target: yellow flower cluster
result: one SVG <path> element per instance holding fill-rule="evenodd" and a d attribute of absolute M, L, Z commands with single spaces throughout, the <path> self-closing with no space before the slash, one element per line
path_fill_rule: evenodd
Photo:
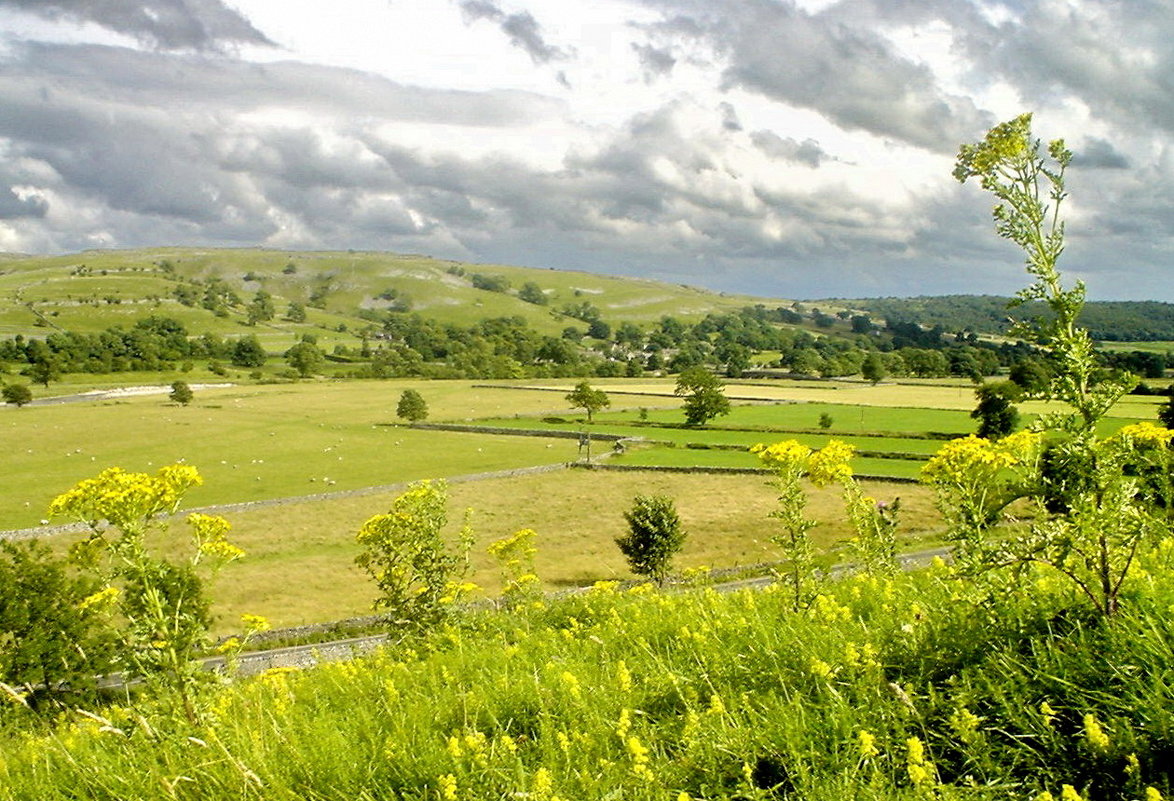
<path fill-rule="evenodd" d="M 931 483 L 959 485 L 972 483 L 976 480 L 989 480 L 1002 471 L 1031 460 L 1039 450 L 1041 438 L 1037 432 L 1019 431 L 997 442 L 971 435 L 946 442 L 922 469 L 923 478 Z"/>
<path fill-rule="evenodd" d="M 108 586 L 92 594 L 83 599 L 79 604 L 79 609 L 86 610 L 95 607 L 101 607 L 111 602 L 118 597 L 120 590 L 116 587 Z"/>
<path fill-rule="evenodd" d="M 935 770 L 933 764 L 927 760 L 923 744 L 919 738 L 911 737 L 906 740 L 907 755 L 906 760 L 907 773 L 911 782 L 915 787 L 924 788 L 936 783 L 935 778 Z"/>
<path fill-rule="evenodd" d="M 855 452 L 855 446 L 832 438 L 822 449 L 814 450 L 794 440 L 785 440 L 771 445 L 757 444 L 750 451 L 758 456 L 763 465 L 783 478 L 797 478 L 805 474 L 818 486 L 841 482 L 852 477 L 852 471 L 849 463 Z"/>
<path fill-rule="evenodd" d="M 807 468 L 809 477 L 817 486 L 821 486 L 844 481 L 852 477 L 852 470 L 849 464 L 854 455 L 856 450 L 855 446 L 833 438 L 822 448 L 812 454 L 809 459 Z"/>
<path fill-rule="evenodd" d="M 1125 444 L 1130 444 L 1134 447 L 1140 446 L 1165 447 L 1169 445 L 1174 438 L 1174 430 L 1163 427 L 1150 422 L 1140 422 L 1125 426 L 1113 435 L 1112 440 Z"/>
<path fill-rule="evenodd" d="M 1104 752 L 1108 750 L 1110 746 L 1110 740 L 1094 714 L 1089 713 L 1085 715 L 1083 720 L 1084 724 L 1085 734 L 1086 741 L 1093 750 Z"/>
<path fill-rule="evenodd" d="M 750 449 L 752 453 L 756 454 L 764 466 L 778 473 L 800 475 L 806 470 L 808 460 L 813 452 L 810 448 L 794 440 L 786 440 L 771 445 L 757 444 Z"/>
<path fill-rule="evenodd" d="M 145 473 L 130 473 L 118 467 L 107 468 L 94 478 L 84 480 L 54 499 L 49 506 L 49 515 L 72 517 L 96 527 L 102 520 L 122 530 L 139 530 L 145 521 L 157 515 L 174 511 L 186 490 L 203 482 L 194 466 L 175 464 L 160 469 L 154 477 Z"/>

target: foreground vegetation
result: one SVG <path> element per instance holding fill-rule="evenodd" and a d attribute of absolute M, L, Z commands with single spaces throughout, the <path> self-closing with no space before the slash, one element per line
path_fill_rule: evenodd
<path fill-rule="evenodd" d="M 796 614 L 781 591 L 662 595 L 644 587 L 618 594 L 606 584 L 590 594 L 506 614 L 486 614 L 446 627 L 424 641 L 363 659 L 297 672 L 280 670 L 224 688 L 211 697 L 198 726 L 159 719 L 141 704 L 68 714 L 55 728 L 6 733 L 0 748 L 0 797 L 16 799 L 233 798 L 300 799 L 479 799 L 512 797 L 580 799 L 953 798 L 989 799 L 1059 797 L 1067 784 L 1086 799 L 1151 799 L 1170 792 L 1174 732 L 1170 605 L 1174 600 L 1169 549 L 1153 553 L 1129 581 L 1124 609 L 1111 623 L 1090 617 L 1063 585 L 1039 572 L 1021 593 L 976 589 L 945 568 L 887 579 L 855 577 L 826 588 L 809 609 Z"/>

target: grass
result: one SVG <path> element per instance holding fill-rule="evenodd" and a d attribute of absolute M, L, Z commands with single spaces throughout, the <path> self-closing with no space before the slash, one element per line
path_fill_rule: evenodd
<path fill-rule="evenodd" d="M 406 647 L 304 671 L 279 670 L 213 690 L 203 699 L 200 723 L 191 726 L 158 699 L 63 717 L 52 725 L 19 728 L 18 709 L 0 734 L 0 796 L 17 801 L 143 798 L 388 799 L 692 799 L 968 799 L 984 801 L 1054 797 L 1123 801 L 1170 793 L 1174 781 L 1168 755 L 1174 743 L 1174 703 L 1169 606 L 1174 595 L 1166 554 L 1152 557 L 1130 586 L 1126 608 L 1110 625 L 1090 619 L 1055 577 L 1038 571 L 1020 592 L 991 592 L 939 568 L 894 578 L 858 577 L 831 584 L 811 608 L 796 614 L 777 588 L 761 592 L 660 594 L 648 586 L 623 594 L 607 588 L 539 607 L 473 616 Z"/>
<path fill-rule="evenodd" d="M 499 414 L 507 408 L 541 410 L 551 401 L 547 394 L 473 388 L 470 382 L 394 381 L 245 386 L 200 391 L 191 407 L 179 407 L 159 395 L 112 401 L 0 409 L 0 426 L 6 442 L 15 444 L 6 455 L 6 489 L 0 501 L 0 528 L 22 528 L 41 521 L 50 500 L 73 484 L 113 464 L 129 470 L 147 471 L 183 459 L 204 473 L 206 487 L 200 493 L 201 505 L 277 498 L 572 460 L 576 454 L 573 441 L 416 431 L 392 426 L 396 401 L 404 388 L 414 386 L 424 395 L 435 419 L 463 419 L 466 414 Z"/>
<path fill-rule="evenodd" d="M 523 528 L 534 528 L 538 537 L 537 572 L 548 591 L 632 576 L 613 539 L 627 532 L 622 514 L 637 494 L 664 494 L 674 498 L 689 538 L 674 564 L 679 571 L 692 567 L 730 568 L 753 565 L 780 558 L 769 540 L 776 494 L 766 475 L 694 475 L 572 470 L 536 475 L 454 484 L 450 486 L 449 527 L 454 530 L 469 508 L 478 542 L 473 550 L 471 580 L 492 597 L 500 589 L 500 576 L 485 550 L 490 543 Z M 213 585 L 218 633 L 233 631 L 242 613 L 262 614 L 280 628 L 370 614 L 373 597 L 371 580 L 354 566 L 354 534 L 368 517 L 388 511 L 395 492 L 229 512 L 233 539 L 249 556 L 228 566 Z M 868 482 L 865 490 L 882 499 L 902 498 L 902 531 L 909 549 L 924 547 L 941 527 L 928 488 Z M 842 504 L 835 490 L 810 488 L 809 512 L 820 524 L 811 535 L 821 550 L 851 536 L 842 514 Z M 200 503 L 203 489 L 191 491 L 190 501 Z M 176 554 L 186 545 L 178 538 L 172 546 Z"/>

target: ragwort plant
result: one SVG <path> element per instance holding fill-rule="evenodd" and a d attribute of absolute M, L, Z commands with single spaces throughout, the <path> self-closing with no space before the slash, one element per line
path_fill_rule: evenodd
<path fill-rule="evenodd" d="M 455 549 L 446 541 L 443 530 L 447 522 L 447 484 L 443 481 L 419 481 L 394 500 L 388 513 L 374 516 L 367 520 L 355 537 L 362 549 L 355 562 L 371 576 L 379 590 L 374 606 L 385 613 L 393 636 L 404 638 L 437 627 L 450 617 L 455 603 L 476 587 L 462 581 L 469 568 L 468 556 L 474 537 L 467 519 L 459 534 Z"/>
<path fill-rule="evenodd" d="M 141 678 L 149 687 L 177 700 L 189 722 L 197 722 L 197 690 L 214 678 L 194 660 L 208 644 L 208 629 L 211 623 L 210 604 L 204 592 L 204 579 L 244 553 L 225 538 L 231 524 L 219 516 L 195 513 L 186 516 L 194 548 L 183 562 L 173 562 L 150 554 L 146 540 L 149 531 L 168 528 L 167 518 L 176 512 L 187 490 L 203 482 L 196 468 L 185 464 L 174 464 L 162 468 L 154 475 L 128 472 L 113 466 L 94 478 L 84 480 L 50 502 L 50 516 L 74 518 L 88 525 L 89 537 L 73 546 L 73 554 L 80 562 L 94 568 L 106 586 L 100 591 L 103 601 L 116 601 L 125 673 L 131 678 Z"/>
<path fill-rule="evenodd" d="M 924 469 L 924 478 L 938 490 L 939 505 L 949 522 L 962 562 L 976 572 L 1010 566 L 1018 576 L 1028 564 L 1044 564 L 1069 579 L 1104 618 L 1117 613 L 1122 587 L 1140 549 L 1169 533 L 1169 444 L 1174 433 L 1150 424 L 1132 425 L 1108 440 L 1097 437 L 1096 423 L 1137 381 L 1132 375 L 1106 375 L 1098 370 L 1089 333 L 1075 323 L 1086 296 L 1081 281 L 1065 290 L 1056 264 L 1064 248 L 1065 227 L 1059 209 L 1067 196 L 1064 175 L 1073 157 L 1061 139 L 1050 142 L 1045 155 L 1031 132 L 1030 113 L 992 128 L 983 141 L 961 147 L 953 175 L 961 182 L 974 178 L 999 201 L 993 212 L 997 234 L 1022 247 L 1033 283 L 1017 294 L 1017 303 L 1040 300 L 1051 310 L 1051 319 L 1017 326 L 1015 331 L 1048 352 L 1057 369 L 1047 397 L 1063 402 L 1070 411 L 1045 414 L 1035 426 L 1038 435 L 1013 435 L 997 444 L 973 437 L 947 445 Z M 991 527 L 1007 519 L 1006 510 L 1017 498 L 1028 498 L 1035 520 L 1026 536 L 989 537 Z M 1073 474 L 1058 478 L 1040 468 L 1049 461 Z M 1038 458 L 1046 445 L 1049 458 Z"/>

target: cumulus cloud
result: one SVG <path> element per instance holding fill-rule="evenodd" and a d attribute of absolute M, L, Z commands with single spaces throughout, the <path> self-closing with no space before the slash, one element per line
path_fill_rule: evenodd
<path fill-rule="evenodd" d="M 789 0 L 646 0 L 647 4 L 664 12 L 665 20 L 657 29 L 663 35 L 670 33 L 709 45 L 724 65 L 723 86 L 746 89 L 791 106 L 813 109 L 847 130 L 861 130 L 935 151 L 950 150 L 953 144 L 988 126 L 994 120 L 966 97 L 945 93 L 929 68 L 900 54 L 885 38 L 863 26 L 848 25 L 829 14 L 809 14 Z"/>
<path fill-rule="evenodd" d="M 239 13 L 218 0 L 141 0 L 137 2 L 112 2 L 108 0 L 0 0 L 0 7 L 16 8 L 52 20 L 60 19 L 94 23 L 115 32 L 131 36 L 150 46 L 165 50 L 220 51 L 227 45 L 248 44 L 271 45 L 270 40 Z"/>

